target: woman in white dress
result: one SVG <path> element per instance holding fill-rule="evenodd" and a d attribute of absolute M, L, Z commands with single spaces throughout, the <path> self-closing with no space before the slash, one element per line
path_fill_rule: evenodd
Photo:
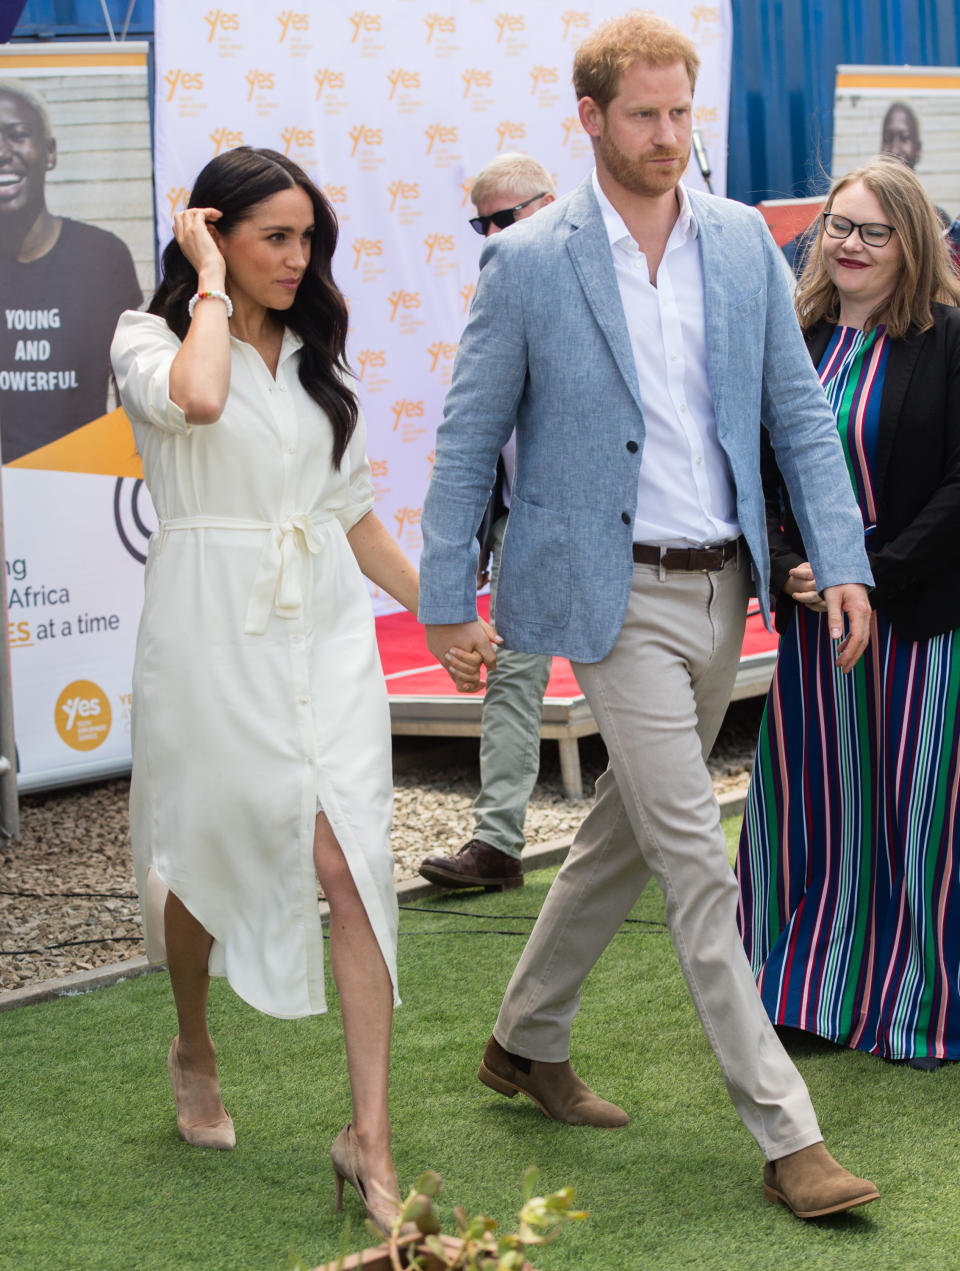
<path fill-rule="evenodd" d="M 364 575 L 416 613 L 418 576 L 374 512 L 364 424 L 345 364 L 346 305 L 330 274 L 338 227 L 333 212 L 304 172 L 279 153 L 243 147 L 218 156 L 200 173 L 163 258 L 163 281 L 147 312 L 122 315 L 112 347 L 113 364 L 161 526 L 150 542 L 134 677 L 132 839 L 149 957 L 168 962 L 179 1027 L 167 1058 L 180 1135 L 191 1144 L 233 1148 L 234 1126 L 223 1105 L 207 1014 L 209 974 L 225 974 L 240 997 L 267 1014 L 290 1018 L 326 1010 L 317 879 L 330 908 L 331 961 L 341 1004 L 354 1114 L 331 1150 L 340 1204 L 344 1179 L 355 1185 L 372 1218 L 385 1231 L 396 1217 L 400 1195 L 391 1156 L 387 1090 L 391 1019 L 396 989 L 397 912 L 389 840 L 392 800 L 389 713 Z M 461 691 L 478 687 L 479 663 L 457 656 L 449 669 Z"/>

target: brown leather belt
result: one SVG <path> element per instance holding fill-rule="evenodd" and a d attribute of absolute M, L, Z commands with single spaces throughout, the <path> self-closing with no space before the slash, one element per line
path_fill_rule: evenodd
<path fill-rule="evenodd" d="M 740 540 L 732 540 L 724 544 L 713 547 L 695 548 L 676 548 L 634 543 L 632 550 L 634 563 L 658 566 L 666 570 L 691 571 L 714 571 L 722 569 L 726 562 L 736 558 Z"/>

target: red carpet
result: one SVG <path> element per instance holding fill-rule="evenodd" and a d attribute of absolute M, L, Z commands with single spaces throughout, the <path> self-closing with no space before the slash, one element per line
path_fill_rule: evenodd
<path fill-rule="evenodd" d="M 393 696 L 458 696 L 448 675 L 428 651 L 423 636 L 423 630 L 410 613 L 404 612 L 377 618 L 376 625 L 381 659 L 389 694 Z M 748 621 L 741 657 L 748 657 L 777 649 L 777 637 L 766 631 L 753 604 Z M 563 700 L 582 696 L 567 659 L 556 657 L 545 697 Z M 489 597 L 483 596 L 478 599 L 481 612 L 486 618 L 489 608 Z"/>

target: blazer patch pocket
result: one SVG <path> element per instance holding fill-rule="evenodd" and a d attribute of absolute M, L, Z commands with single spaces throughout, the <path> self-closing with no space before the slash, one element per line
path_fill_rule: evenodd
<path fill-rule="evenodd" d="M 760 307 L 763 301 L 764 293 L 762 287 L 746 298 L 742 300 L 734 302 L 731 307 L 731 316 L 740 319 L 752 313 Z"/>
<path fill-rule="evenodd" d="M 526 625 L 564 627 L 569 621 L 571 602 L 569 520 L 568 515 L 525 502 L 513 495 L 504 544 L 497 600 L 498 615 L 515 614 Z"/>

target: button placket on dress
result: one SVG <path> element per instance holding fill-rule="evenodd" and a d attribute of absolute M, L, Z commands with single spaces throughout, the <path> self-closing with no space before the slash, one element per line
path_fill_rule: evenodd
<path fill-rule="evenodd" d="M 317 883 L 313 853 L 313 845 L 320 777 L 320 769 L 307 648 L 307 600 L 313 589 L 306 575 L 311 568 L 311 551 L 305 536 L 292 528 L 286 537 L 298 559 L 302 602 L 297 613 L 286 620 L 293 706 L 297 734 L 303 760 L 301 803 L 300 883 L 304 902 L 302 913 L 306 915 L 317 902 Z M 297 393 L 290 391 L 286 377 L 296 375 L 295 362 L 282 354 L 270 398 L 271 411 L 279 434 L 282 481 L 281 506 L 285 528 L 299 513 L 296 503 L 298 474 L 299 430 L 295 402 Z M 308 923 L 304 932 L 305 943 L 311 946 L 307 951 L 307 966 L 323 966 L 322 931 L 318 924 Z M 326 1000 L 322 976 L 308 978 L 307 991 L 313 1004 L 325 1008 Z"/>

